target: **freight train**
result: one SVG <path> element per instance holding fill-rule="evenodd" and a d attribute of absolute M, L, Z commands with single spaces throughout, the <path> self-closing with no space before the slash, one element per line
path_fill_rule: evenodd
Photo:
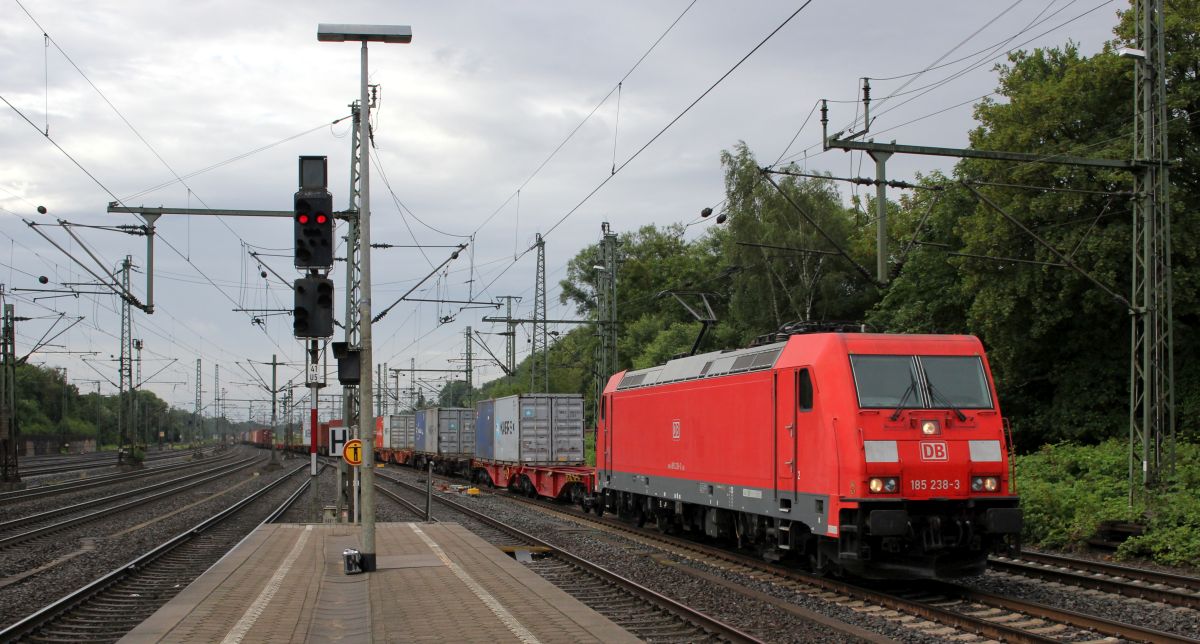
<path fill-rule="evenodd" d="M 982 343 L 972 336 L 815 333 L 785 336 L 783 340 L 750 348 L 682 357 L 654 367 L 617 373 L 608 380 L 598 412 L 595 512 L 611 511 L 640 523 L 653 522 L 666 531 L 688 532 L 733 542 L 771 559 L 795 559 L 819 572 L 844 572 L 867 578 L 941 578 L 983 573 L 989 551 L 1010 547 L 1022 528 L 1022 515 L 1010 481 L 1009 440 Z"/>

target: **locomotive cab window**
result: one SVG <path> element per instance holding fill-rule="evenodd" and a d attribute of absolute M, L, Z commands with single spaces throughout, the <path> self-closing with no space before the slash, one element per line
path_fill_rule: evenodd
<path fill-rule="evenodd" d="M 869 355 L 851 355 L 851 362 L 860 408 L 919 408 L 924 406 L 916 365 L 913 356 Z"/>
<path fill-rule="evenodd" d="M 992 398 L 981 359 L 976 356 L 905 356 L 883 355 L 851 355 L 850 359 L 860 408 L 927 408 L 992 409 Z"/>
<path fill-rule="evenodd" d="M 930 393 L 931 407 L 943 407 L 948 404 L 958 408 L 973 409 L 988 409 L 992 407 L 992 398 L 980 358 L 973 356 L 923 356 L 919 358 L 923 369 Z"/>
<path fill-rule="evenodd" d="M 801 411 L 810 411 L 813 407 L 813 385 L 810 373 L 808 369 L 801 370 L 797 383 L 799 407 Z"/>

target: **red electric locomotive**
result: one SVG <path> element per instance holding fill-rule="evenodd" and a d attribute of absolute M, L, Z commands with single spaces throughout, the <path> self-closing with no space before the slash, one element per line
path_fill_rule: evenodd
<path fill-rule="evenodd" d="M 978 338 L 967 336 L 812 333 L 753 348 L 683 357 L 657 367 L 619 373 L 610 378 L 602 398 L 597 439 L 598 511 L 613 511 L 641 522 L 654 520 L 663 530 L 683 530 L 736 541 L 739 546 L 757 548 L 768 558 L 799 558 L 819 571 L 842 571 L 870 578 L 951 577 L 983 573 L 988 552 L 1004 547 L 1021 531 L 1022 515 L 1010 486 L 1008 443 L 987 360 Z"/>

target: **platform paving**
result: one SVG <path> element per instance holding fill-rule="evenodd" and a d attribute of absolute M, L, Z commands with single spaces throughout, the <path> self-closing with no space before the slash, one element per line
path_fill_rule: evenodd
<path fill-rule="evenodd" d="M 368 574 L 344 575 L 341 551 L 359 546 L 358 527 L 333 524 L 271 524 L 260 527 L 226 556 L 123 639 L 122 643 L 175 642 L 489 642 L 637 642 L 636 638 L 459 525 L 447 523 L 376 523 L 377 570 Z"/>

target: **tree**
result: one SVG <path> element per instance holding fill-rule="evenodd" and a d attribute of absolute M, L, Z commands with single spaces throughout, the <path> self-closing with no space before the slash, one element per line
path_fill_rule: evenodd
<path fill-rule="evenodd" d="M 743 342 L 793 321 L 858 321 L 879 295 L 873 283 L 838 251 L 847 252 L 860 266 L 869 259 L 873 248 L 858 241 L 864 236 L 830 180 L 777 175 L 771 178 L 780 186 L 778 190 L 766 180 L 754 157 L 743 142 L 721 155 L 725 170 L 726 204 L 730 230 L 719 236 L 722 252 L 728 264 L 730 320 L 742 333 Z M 811 224 L 797 206 L 816 222 Z M 792 164 L 785 171 L 800 170 Z"/>
<path fill-rule="evenodd" d="M 439 394 L 438 405 L 442 407 L 467 407 L 471 392 L 464 380 L 453 380 L 446 383 L 442 388 Z"/>

